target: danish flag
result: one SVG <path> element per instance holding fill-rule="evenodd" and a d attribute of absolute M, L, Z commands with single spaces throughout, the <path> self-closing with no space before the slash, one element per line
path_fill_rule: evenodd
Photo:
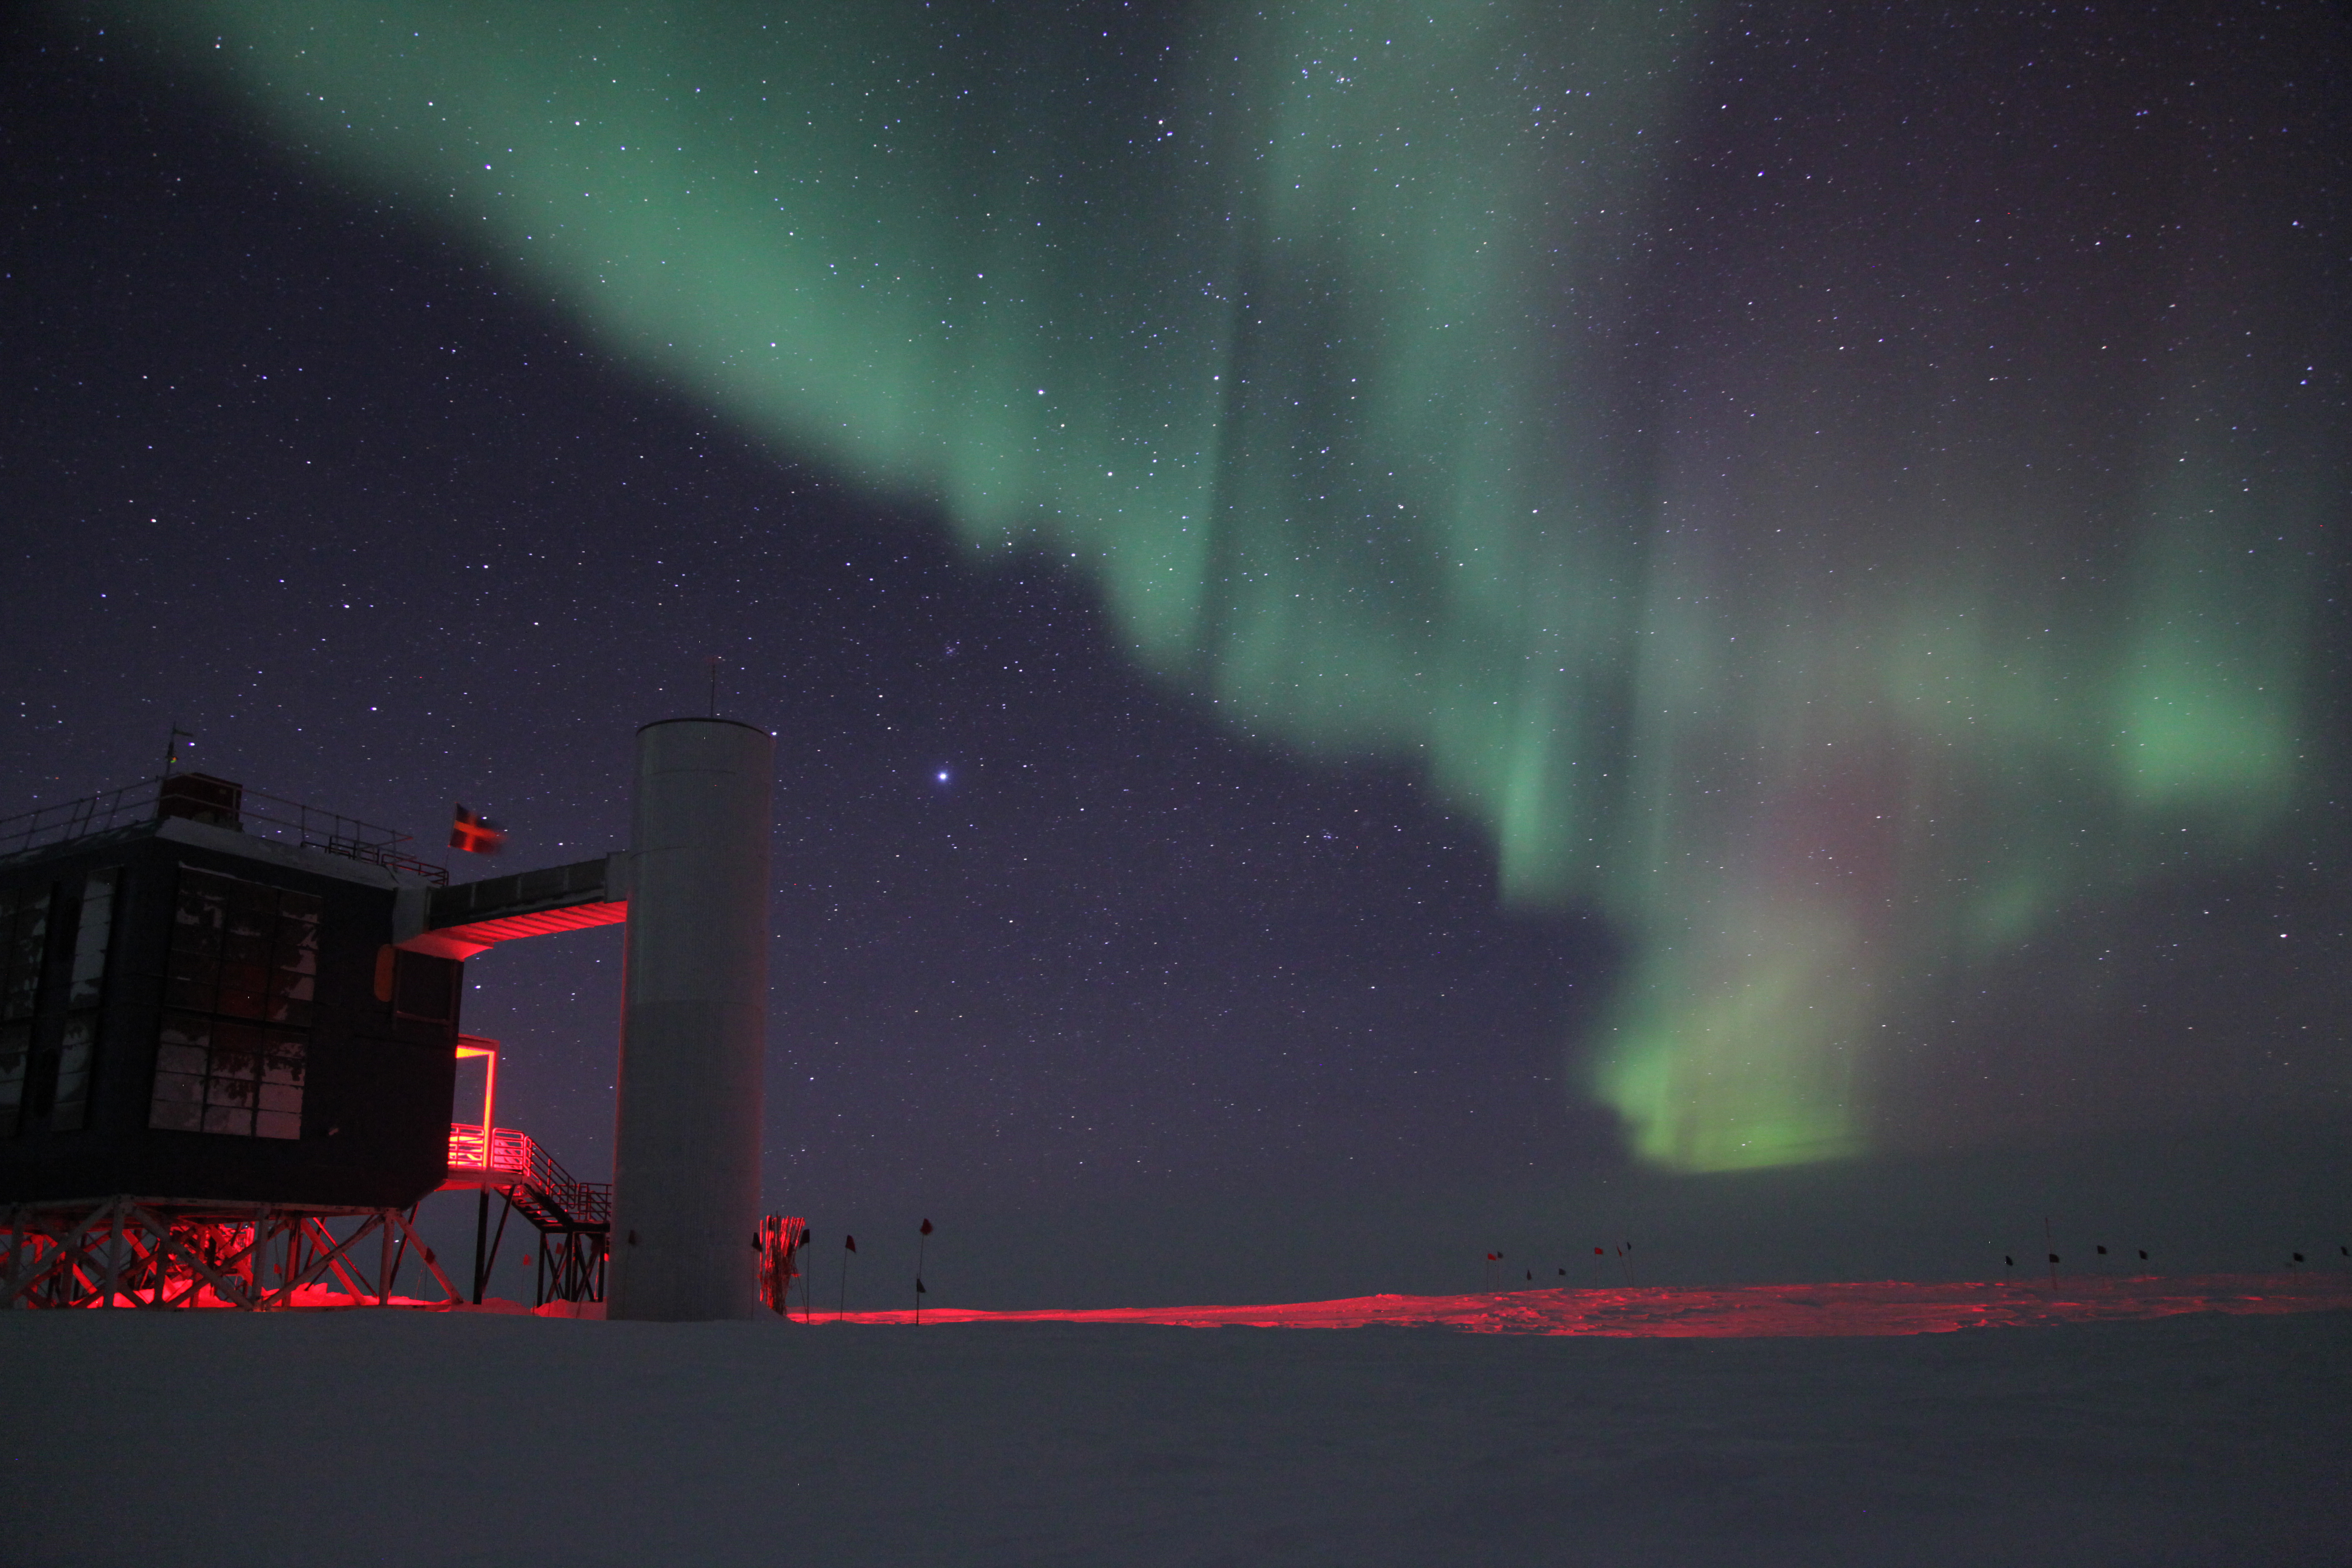
<path fill-rule="evenodd" d="M 470 853 L 494 855 L 501 851 L 506 832 L 486 817 L 479 816 L 461 803 L 454 806 L 453 822 L 448 841 L 448 847 Z"/>

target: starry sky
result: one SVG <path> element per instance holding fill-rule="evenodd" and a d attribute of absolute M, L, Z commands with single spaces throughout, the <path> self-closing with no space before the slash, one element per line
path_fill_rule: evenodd
<path fill-rule="evenodd" d="M 510 826 L 509 869 L 619 846 L 634 726 L 709 703 L 780 733 L 767 1201 L 862 1237 L 857 1289 L 887 1305 L 918 1215 L 940 1222 L 940 1289 L 998 1306 L 1467 1288 L 1487 1249 L 1580 1284 L 1623 1239 L 1655 1279 L 1969 1273 L 2061 1224 L 2193 1260 L 2254 1266 L 2347 1222 L 2343 653 L 2349 23 L 2325 5 L 1990 9 L 1933 21 L 1810 6 L 574 5 L 501 16 L 415 1 L 361 13 L 226 0 L 23 17 L 7 33 L 1 405 L 6 794 L 27 806 L 150 773 L 173 722 L 195 731 L 197 765 L 436 840 L 453 799 Z M 608 1165 L 618 940 L 610 931 L 520 943 L 473 963 L 467 1026 L 507 1041 L 501 1112 L 592 1178 Z"/>

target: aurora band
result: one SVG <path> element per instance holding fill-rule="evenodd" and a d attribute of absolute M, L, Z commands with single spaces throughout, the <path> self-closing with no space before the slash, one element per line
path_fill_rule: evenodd
<path fill-rule="evenodd" d="M 602 342 L 678 379 L 751 429 L 892 502 L 929 508 L 975 553 L 1046 549 L 1089 574 L 1139 663 L 1308 757 L 1406 756 L 1490 834 L 1509 901 L 1598 906 L 1632 953 L 1608 1016 L 1577 1048 L 1581 1088 L 1617 1110 L 1642 1156 L 1683 1171 L 1755 1167 L 1857 1154 L 1881 1136 L 1878 1091 L 1937 998 L 2074 905 L 2149 876 L 2256 856 L 2309 789 L 2315 532 L 2337 479 L 2322 414 L 2297 399 L 2299 253 L 2246 245 L 2221 268 L 2195 235 L 2231 231 L 2240 172 L 2186 158 L 2167 216 L 2187 236 L 2120 293 L 2086 259 L 2015 305 L 1970 261 L 1969 205 L 1772 165 L 1717 173 L 1709 127 L 1732 111 L 1707 6 L 1314 4 L 1175 9 L 1108 37 L 1057 10 L 961 5 L 305 4 L 212 0 L 122 14 L 212 68 L 288 139 L 351 182 L 389 191 L 549 292 Z M 2071 381 L 2016 374 L 2021 332 Z"/>

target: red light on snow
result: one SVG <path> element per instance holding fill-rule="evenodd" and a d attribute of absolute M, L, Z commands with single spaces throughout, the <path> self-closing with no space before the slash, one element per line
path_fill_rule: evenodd
<path fill-rule="evenodd" d="M 1927 1284 L 1897 1281 L 1708 1288 L 1647 1287 L 1610 1289 L 1543 1289 L 1454 1296 L 1382 1295 L 1326 1301 L 1259 1305 L 1013 1311 L 925 1307 L 925 1323 L 1045 1321 L 1342 1330 L 1372 1325 L 1447 1328 L 1470 1332 L 1613 1337 L 1712 1338 L 1888 1336 L 2218 1312 L 2250 1315 L 2352 1309 L 2352 1276 L 2305 1269 L 2285 1274 L 2069 1281 L 2065 1291 L 1982 1282 Z M 849 1322 L 912 1325 L 912 1310 L 846 1314 Z"/>

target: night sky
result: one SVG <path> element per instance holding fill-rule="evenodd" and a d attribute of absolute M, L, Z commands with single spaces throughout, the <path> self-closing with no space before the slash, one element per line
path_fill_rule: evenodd
<path fill-rule="evenodd" d="M 223 3 L 16 17 L 0 88 L 0 796 L 22 809 L 152 774 L 172 724 L 195 731 L 194 766 L 437 841 L 456 800 L 510 826 L 506 871 L 622 847 L 633 729 L 709 703 L 780 735 L 766 1203 L 861 1244 L 852 1304 L 897 1305 L 919 1217 L 935 1221 L 933 1300 L 1003 1307 L 1471 1289 L 1490 1249 L 1556 1283 L 1619 1279 L 1623 1240 L 1649 1279 L 1978 1275 L 2042 1232 L 2246 1268 L 2352 1240 L 2352 919 L 2343 780 L 2352 22 L 2326 5 L 1977 9 L 1956 20 L 1829 7 L 782 5 L 319 8 Z M 517 943 L 472 962 L 466 1027 L 506 1042 L 500 1111 L 588 1178 L 608 1173 L 619 942 L 610 930 Z"/>

